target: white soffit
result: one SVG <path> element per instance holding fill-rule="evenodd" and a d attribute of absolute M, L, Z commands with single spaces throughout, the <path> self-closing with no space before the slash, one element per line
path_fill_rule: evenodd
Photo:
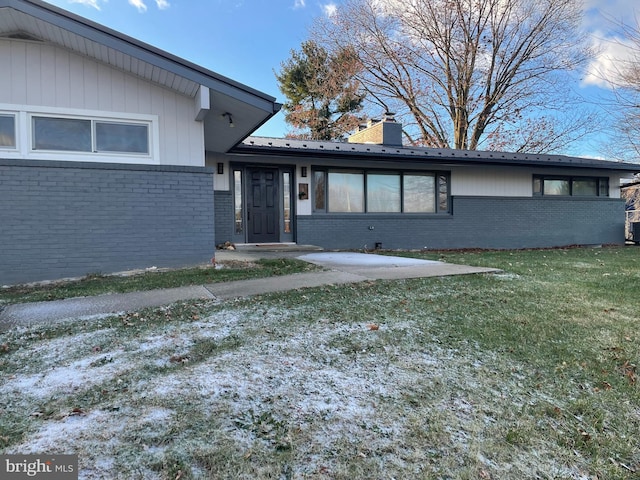
<path fill-rule="evenodd" d="M 199 83 L 192 81 L 120 51 L 69 31 L 11 8 L 1 8 L 0 13 L 0 36 L 8 36 L 26 33 L 45 42 L 58 45 L 81 55 L 87 56 L 124 71 L 128 72 L 152 82 L 169 88 L 187 96 L 194 97 L 200 87 Z"/>

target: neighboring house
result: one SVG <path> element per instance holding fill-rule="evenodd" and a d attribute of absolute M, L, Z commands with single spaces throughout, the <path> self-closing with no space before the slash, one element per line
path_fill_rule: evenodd
<path fill-rule="evenodd" d="M 620 197 L 620 180 L 640 171 L 639 165 L 567 157 L 415 148 L 401 146 L 401 126 L 389 117 L 354 135 L 354 144 L 247 137 L 281 108 L 272 97 L 114 31 L 37 0 L 0 0 L 0 156 L 0 285 L 154 266 L 163 267 L 206 263 L 214 257 L 216 243 L 297 243 L 338 249 L 389 248 L 519 248 L 624 242 L 624 202 Z"/>

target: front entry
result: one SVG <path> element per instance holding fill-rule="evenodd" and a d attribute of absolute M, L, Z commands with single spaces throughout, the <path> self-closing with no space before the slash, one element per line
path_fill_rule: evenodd
<path fill-rule="evenodd" d="M 278 170 L 270 168 L 248 168 L 249 187 L 247 194 L 247 242 L 252 243 L 270 243 L 279 242 L 279 193 Z"/>

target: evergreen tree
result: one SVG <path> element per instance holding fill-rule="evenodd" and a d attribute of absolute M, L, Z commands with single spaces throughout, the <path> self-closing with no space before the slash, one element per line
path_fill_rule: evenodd
<path fill-rule="evenodd" d="M 302 42 L 300 51 L 291 50 L 291 56 L 287 61 L 282 63 L 280 72 L 276 74 L 280 89 L 287 99 L 283 106 L 286 121 L 295 129 L 289 137 L 318 140 L 333 140 L 342 138 L 348 133 L 355 130 L 360 120 L 356 115 L 362 108 L 364 96 L 355 75 L 361 67 L 356 54 L 351 48 L 344 48 L 331 55 L 323 48 L 313 41 Z"/>

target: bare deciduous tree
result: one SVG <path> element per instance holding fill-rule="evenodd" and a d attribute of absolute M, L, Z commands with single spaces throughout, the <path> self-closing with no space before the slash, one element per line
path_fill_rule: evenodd
<path fill-rule="evenodd" d="M 619 23 L 618 26 L 622 36 L 619 44 L 628 55 L 623 58 L 610 58 L 613 67 L 608 75 L 601 73 L 603 79 L 613 87 L 616 101 L 612 108 L 613 116 L 616 117 L 615 132 L 610 150 L 615 157 L 624 160 L 640 161 L 640 18 L 636 16 L 633 24 L 627 23 Z"/>
<path fill-rule="evenodd" d="M 565 74 L 587 62 L 591 53 L 580 31 L 582 13 L 580 0 L 347 0 L 333 16 L 316 24 L 312 37 L 330 51 L 351 46 L 364 69 L 356 74 L 368 93 L 367 99 L 386 110 L 398 112 L 405 123 L 405 133 L 412 143 L 438 147 L 499 149 L 503 148 L 540 153 L 559 150 L 588 131 L 593 119 L 578 115 L 569 125 L 559 125 L 554 114 L 565 112 L 570 101 Z"/>

